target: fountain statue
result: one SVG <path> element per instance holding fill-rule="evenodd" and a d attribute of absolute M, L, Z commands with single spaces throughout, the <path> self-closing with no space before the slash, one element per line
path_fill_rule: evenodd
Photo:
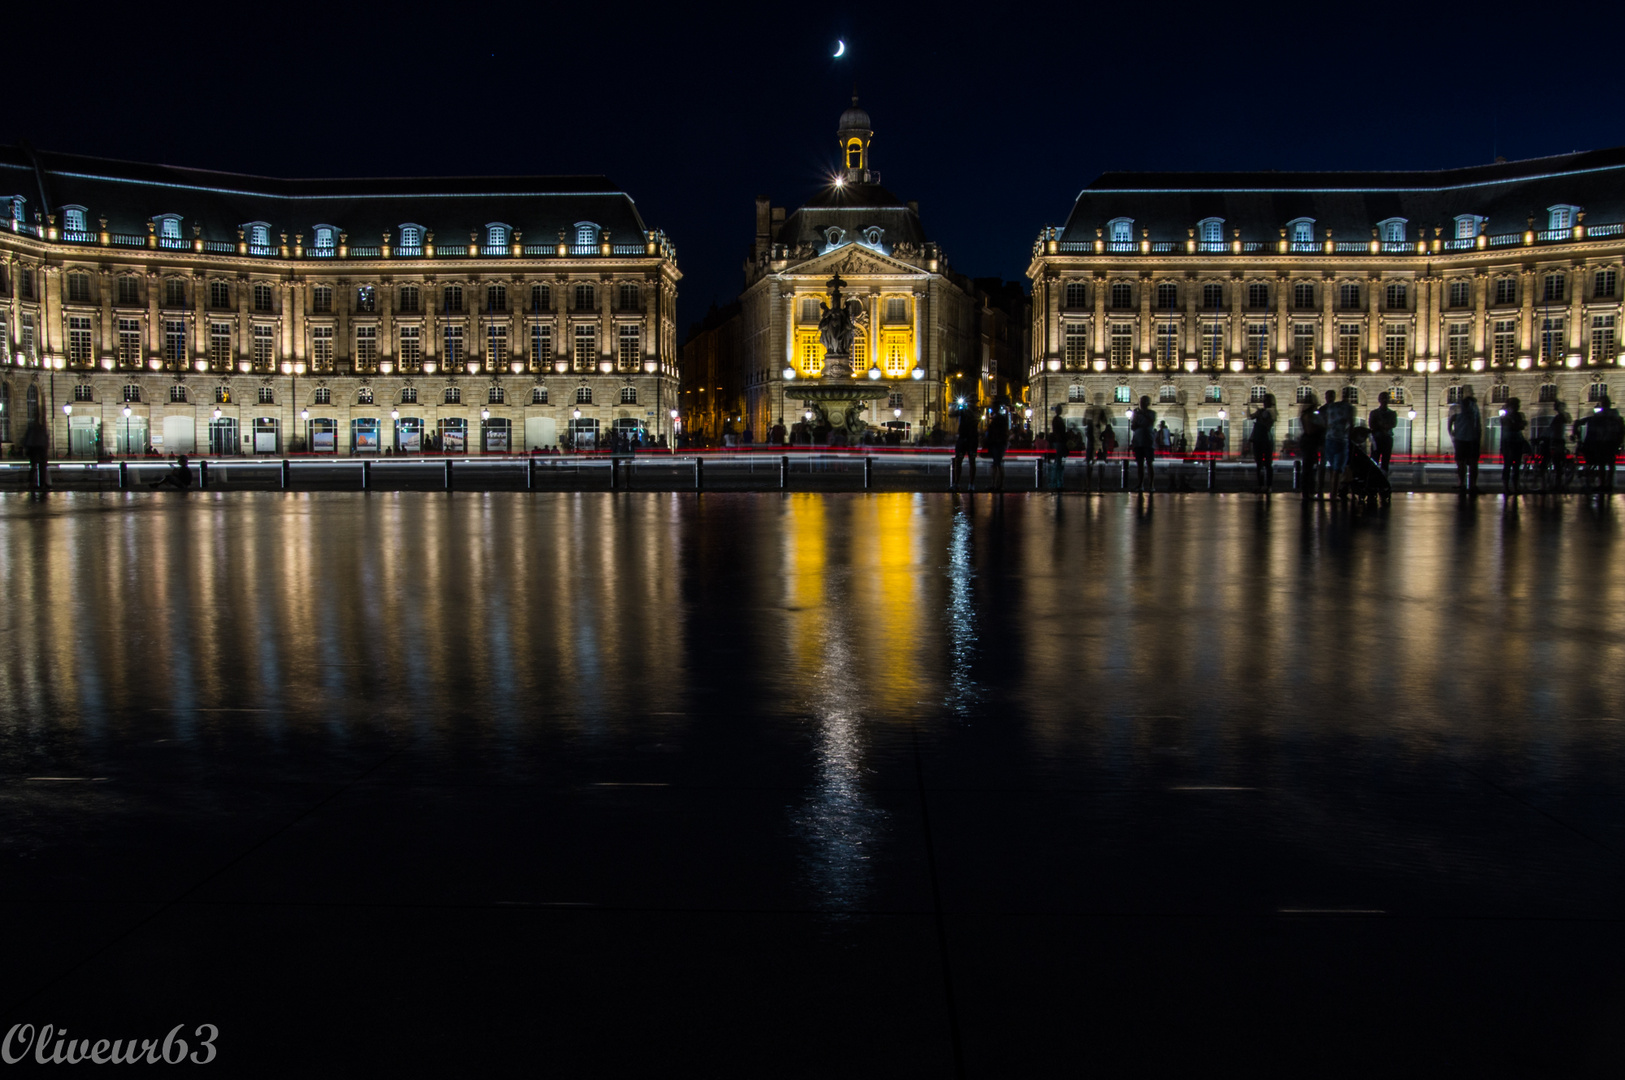
<path fill-rule="evenodd" d="M 858 329 L 866 321 L 864 307 L 860 300 L 843 298 L 842 288 L 847 284 L 838 273 L 828 281 L 831 302 L 820 304 L 819 334 L 825 352 L 822 377 L 801 385 L 798 392 L 806 405 L 850 443 L 858 442 L 866 425 L 861 414 L 867 410 L 870 402 L 886 398 L 890 390 L 876 382 L 855 380 L 852 362 L 852 348 Z"/>

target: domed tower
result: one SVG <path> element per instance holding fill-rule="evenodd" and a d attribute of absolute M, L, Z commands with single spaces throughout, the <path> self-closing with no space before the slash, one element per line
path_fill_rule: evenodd
<path fill-rule="evenodd" d="M 838 139 L 843 158 L 842 179 L 845 183 L 858 183 L 862 184 L 878 182 L 878 174 L 872 174 L 869 168 L 869 149 L 873 135 L 870 117 L 858 104 L 858 97 L 854 94 L 851 107 L 843 112 L 839 120 Z"/>

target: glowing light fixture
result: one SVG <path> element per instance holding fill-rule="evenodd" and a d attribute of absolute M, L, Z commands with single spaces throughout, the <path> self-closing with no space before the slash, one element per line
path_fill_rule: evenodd
<path fill-rule="evenodd" d="M 1052 359 L 1047 362 L 1048 371 L 1055 372 L 1059 371 L 1061 367 L 1061 361 L 1058 359 Z"/>
<path fill-rule="evenodd" d="M 490 417 L 490 413 L 489 409 L 481 409 L 481 415 L 482 421 L 488 421 Z"/>
<path fill-rule="evenodd" d="M 1228 418 L 1227 410 L 1220 408 L 1217 414 L 1218 418 L 1222 421 Z"/>
<path fill-rule="evenodd" d="M 131 408 L 127 405 L 122 408 L 122 414 L 125 418 L 129 418 L 132 414 Z"/>
<path fill-rule="evenodd" d="M 783 378 L 787 381 L 795 379 L 798 374 L 793 366 L 786 366 L 782 372 Z"/>
<path fill-rule="evenodd" d="M 1410 408 L 1407 412 L 1407 415 L 1409 419 L 1414 421 L 1416 419 L 1417 413 L 1414 408 Z"/>
<path fill-rule="evenodd" d="M 1335 362 L 1329 359 L 1322 362 L 1322 371 L 1329 373 L 1335 371 Z"/>
<path fill-rule="evenodd" d="M 575 408 L 572 414 L 574 418 L 578 419 L 582 416 L 580 408 Z"/>
<path fill-rule="evenodd" d="M 218 421 L 222 416 L 222 410 L 218 408 L 213 410 L 213 418 Z"/>
<path fill-rule="evenodd" d="M 872 380 L 877 380 L 882 377 L 882 373 L 879 367 L 871 367 L 868 371 L 868 377 Z"/>
<path fill-rule="evenodd" d="M 925 374 L 922 368 L 916 367 L 911 370 L 910 375 L 911 378 L 917 381 L 922 380 Z"/>
<path fill-rule="evenodd" d="M 1230 367 L 1233 372 L 1238 373 L 1242 371 L 1243 367 L 1243 363 L 1240 359 L 1230 361 Z"/>
<path fill-rule="evenodd" d="M 1276 362 L 1276 370 L 1281 373 L 1285 373 L 1289 370 L 1290 364 L 1288 360 L 1283 359 Z"/>
<path fill-rule="evenodd" d="M 308 420 L 310 415 L 308 408 L 304 408 L 306 409 L 301 409 L 300 416 L 302 420 Z"/>
<path fill-rule="evenodd" d="M 390 415 L 392 419 L 398 421 L 400 417 L 399 409 L 392 409 Z"/>
<path fill-rule="evenodd" d="M 71 416 L 73 409 L 72 404 L 64 404 L 62 408 L 65 415 Z"/>

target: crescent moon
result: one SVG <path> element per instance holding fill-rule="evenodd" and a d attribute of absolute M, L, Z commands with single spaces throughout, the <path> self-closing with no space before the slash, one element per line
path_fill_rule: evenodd
<path fill-rule="evenodd" d="M 836 53 L 832 54 L 834 58 L 839 58 L 843 56 L 846 48 L 844 40 L 838 40 Z"/>

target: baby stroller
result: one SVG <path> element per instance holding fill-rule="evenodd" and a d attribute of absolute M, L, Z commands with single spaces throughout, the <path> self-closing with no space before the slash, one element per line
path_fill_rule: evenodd
<path fill-rule="evenodd" d="M 1388 477 L 1364 449 L 1371 435 L 1368 427 L 1358 426 L 1351 431 L 1349 470 L 1345 488 L 1351 498 L 1388 505 L 1391 500 L 1392 489 Z"/>

